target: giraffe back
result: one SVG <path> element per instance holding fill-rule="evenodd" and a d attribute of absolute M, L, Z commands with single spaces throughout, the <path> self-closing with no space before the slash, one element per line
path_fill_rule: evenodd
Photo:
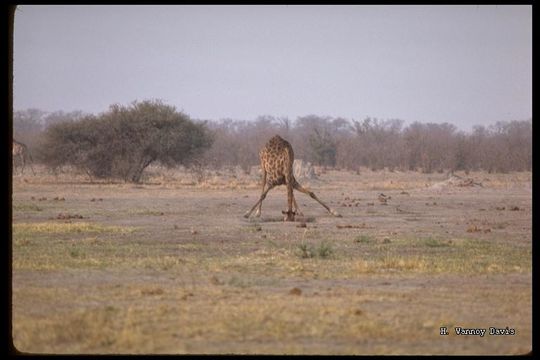
<path fill-rule="evenodd" d="M 272 137 L 261 150 L 259 154 L 260 155 L 261 167 L 266 173 L 268 184 L 279 185 L 285 184 L 287 178 L 294 179 L 293 172 L 294 153 L 292 147 L 289 142 L 285 140 L 278 135 Z"/>

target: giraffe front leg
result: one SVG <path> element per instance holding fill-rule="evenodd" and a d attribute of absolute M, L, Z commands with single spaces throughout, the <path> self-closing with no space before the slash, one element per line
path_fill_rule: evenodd
<path fill-rule="evenodd" d="M 250 218 L 249 217 L 254 210 L 255 210 L 258 206 L 260 211 L 260 207 L 262 204 L 262 202 L 265 198 L 267 194 L 274 186 L 270 185 L 269 185 L 267 189 L 262 193 L 259 199 L 255 205 L 248 211 L 244 214 L 245 219 L 246 218 Z"/>
<path fill-rule="evenodd" d="M 288 181 L 287 182 L 287 186 L 288 204 L 287 211 L 285 211 L 281 212 L 285 215 L 284 220 L 285 221 L 295 221 L 295 213 L 292 209 L 293 205 L 293 202 L 295 202 L 293 194 L 293 188 L 292 184 Z"/>
<path fill-rule="evenodd" d="M 263 170 L 262 189 L 262 194 L 266 193 L 265 192 L 265 189 L 267 176 L 266 172 L 263 166 Z M 261 213 L 262 204 L 262 200 L 259 204 L 259 205 L 255 214 L 256 217 L 260 217 Z M 268 186 L 270 186 L 269 184 Z"/>

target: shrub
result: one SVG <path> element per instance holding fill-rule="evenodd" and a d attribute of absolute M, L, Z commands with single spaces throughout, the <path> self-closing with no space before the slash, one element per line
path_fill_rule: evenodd
<path fill-rule="evenodd" d="M 179 164 L 188 165 L 211 145 L 212 137 L 204 123 L 194 123 L 187 115 L 177 111 L 174 107 L 166 105 L 158 101 L 133 102 L 130 106 L 112 105 L 108 111 L 98 116 L 86 116 L 77 121 L 66 121 L 49 126 L 45 133 L 42 149 L 45 164 L 54 169 L 66 165 L 70 165 L 98 178 L 118 178 L 132 182 L 140 182 L 143 171 L 153 162 L 159 162 L 169 168 Z"/>

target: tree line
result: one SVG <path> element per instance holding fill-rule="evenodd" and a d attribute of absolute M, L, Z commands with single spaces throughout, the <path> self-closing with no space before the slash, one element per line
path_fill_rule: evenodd
<path fill-rule="evenodd" d="M 206 163 L 216 166 L 223 165 L 239 165 L 247 169 L 251 166 L 258 164 L 258 151 L 268 138 L 277 133 L 290 141 L 297 157 L 317 165 L 358 171 L 361 167 L 377 170 L 421 171 L 426 173 L 448 171 L 462 171 L 484 170 L 490 172 L 526 171 L 532 169 L 532 119 L 521 121 L 498 122 L 490 126 L 475 125 L 471 132 L 459 131 L 456 126 L 446 123 L 425 123 L 415 122 L 405 127 L 403 120 L 367 118 L 362 121 L 311 115 L 297 118 L 294 122 L 284 117 L 262 116 L 253 121 L 236 121 L 228 119 L 207 123 L 215 136 L 214 144 L 205 154 Z"/>
<path fill-rule="evenodd" d="M 79 111 L 46 113 L 37 109 L 30 109 L 14 112 L 13 126 L 14 138 L 27 144 L 35 160 L 54 170 L 66 165 L 74 166 L 94 177 L 105 178 L 109 177 L 138 182 L 145 168 L 152 163 L 159 163 L 169 167 L 181 164 L 186 166 L 195 165 L 218 169 L 224 166 L 240 166 L 247 171 L 254 165 L 259 165 L 258 151 L 271 136 L 278 134 L 291 142 L 296 157 L 321 166 L 357 171 L 361 168 L 430 172 L 484 170 L 490 172 L 526 171 L 532 169 L 532 119 L 501 122 L 488 126 L 478 125 L 468 132 L 458 130 L 456 126 L 448 123 L 425 123 L 415 122 L 405 126 L 403 120 L 368 118 L 359 120 L 313 115 L 299 117 L 293 120 L 286 117 L 262 116 L 250 121 L 227 119 L 208 121 L 194 119 L 159 101 L 142 101 L 125 106 L 112 104 L 109 110 L 98 115 L 86 114 Z"/>

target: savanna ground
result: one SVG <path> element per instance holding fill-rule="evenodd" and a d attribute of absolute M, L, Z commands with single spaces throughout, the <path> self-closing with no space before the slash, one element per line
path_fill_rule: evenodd
<path fill-rule="evenodd" d="M 286 203 L 285 187 L 273 189 L 264 201 L 261 218 L 244 219 L 243 215 L 260 196 L 259 175 L 230 171 L 209 175 L 199 184 L 191 174 L 178 170 L 152 169 L 142 185 L 90 181 L 87 177 L 66 173 L 55 176 L 38 167 L 36 177 L 29 170 L 13 176 L 12 283 L 12 333 L 14 346 L 23 353 L 122 353 L 393 354 L 521 354 L 532 350 L 532 216 L 531 173 L 492 174 L 482 173 L 459 174 L 483 185 L 459 186 L 446 182 L 446 174 L 422 174 L 414 172 L 321 171 L 318 180 L 300 181 L 344 216 L 340 218 L 333 217 L 306 195 L 294 192 L 305 218 L 293 223 L 280 222 Z M 488 329 L 485 336 L 457 336 L 455 327 Z M 488 335 L 490 327 L 515 329 L 515 335 Z M 447 327 L 450 335 L 440 336 L 440 327 Z M 381 192 L 388 197 L 386 204 L 377 198 Z"/>

